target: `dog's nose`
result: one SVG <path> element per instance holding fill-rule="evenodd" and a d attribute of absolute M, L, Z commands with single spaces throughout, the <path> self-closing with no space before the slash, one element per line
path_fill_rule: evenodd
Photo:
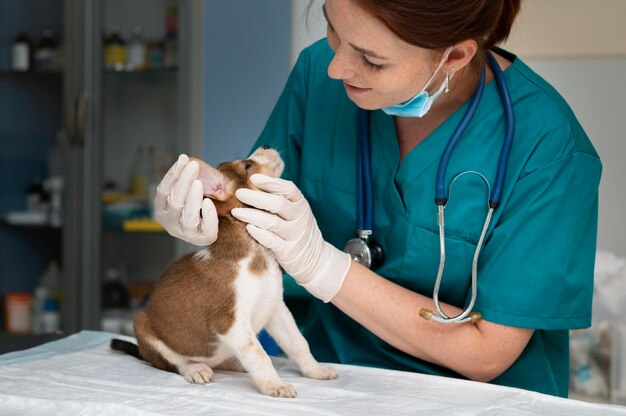
<path fill-rule="evenodd" d="M 269 146 L 265 145 L 263 145 L 262 147 L 261 145 L 261 149 L 265 150 L 269 149 Z"/>

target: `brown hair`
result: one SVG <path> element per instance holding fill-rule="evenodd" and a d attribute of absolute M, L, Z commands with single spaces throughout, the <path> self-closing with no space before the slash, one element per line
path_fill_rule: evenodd
<path fill-rule="evenodd" d="M 479 49 L 474 63 L 481 65 L 486 51 L 505 40 L 509 35 L 512 26 L 521 6 L 521 0 L 360 0 L 350 0 L 378 19 L 399 38 L 406 42 L 419 47 L 440 51 L 463 40 L 472 39 L 477 42 Z"/>

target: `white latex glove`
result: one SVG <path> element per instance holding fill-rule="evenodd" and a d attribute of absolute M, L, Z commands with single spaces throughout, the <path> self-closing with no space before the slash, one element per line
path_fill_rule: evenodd
<path fill-rule="evenodd" d="M 293 182 L 260 174 L 255 174 L 250 177 L 251 182 L 262 191 L 256 191 L 244 188 L 237 190 L 235 195 L 242 202 L 260 209 L 236 208 L 231 211 L 232 215 L 241 220 L 248 223 L 247 230 L 258 242 L 272 251 L 280 265 L 301 285 L 312 294 L 325 302 L 329 302 L 340 290 L 351 264 L 351 255 L 339 250 L 324 240 L 308 203 L 300 191 Z"/>
<path fill-rule="evenodd" d="M 197 161 L 191 161 L 187 155 L 181 154 L 176 162 L 169 170 L 157 188 L 154 204 L 155 218 L 165 229 L 169 234 L 192 244 L 200 246 L 210 245 L 217 239 L 218 229 L 218 220 L 215 206 L 211 200 L 203 196 L 203 183 L 198 179 L 199 167 Z"/>

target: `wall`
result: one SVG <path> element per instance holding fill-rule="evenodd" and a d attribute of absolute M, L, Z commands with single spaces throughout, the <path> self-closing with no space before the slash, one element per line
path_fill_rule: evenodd
<path fill-rule="evenodd" d="M 253 143 L 260 133 L 287 79 L 289 68 L 291 0 L 240 0 L 234 8 L 232 0 L 213 0 L 205 3 L 204 68 L 204 121 L 202 143 L 202 157 L 210 164 L 247 156 Z"/>
<path fill-rule="evenodd" d="M 326 36 L 326 22 L 321 9 L 324 0 L 313 0 L 310 8 L 307 14 L 307 6 L 310 1 L 298 0 L 292 0 L 292 14 L 290 60 L 290 65 L 294 65 L 301 50 L 315 41 Z"/>

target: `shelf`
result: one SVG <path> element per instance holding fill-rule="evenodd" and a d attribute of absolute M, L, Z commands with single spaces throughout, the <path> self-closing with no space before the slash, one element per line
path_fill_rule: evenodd
<path fill-rule="evenodd" d="M 177 74 L 178 68 L 176 67 L 161 67 L 157 68 L 150 68 L 142 70 L 122 70 L 108 69 L 104 69 L 104 73 L 109 76 L 131 76 L 154 75 L 162 75 Z"/>
<path fill-rule="evenodd" d="M 103 229 L 107 231 L 120 232 L 130 234 L 138 234 L 142 233 L 155 234 L 167 234 L 165 230 L 158 222 L 145 218 L 134 218 L 121 221 L 121 223 L 113 223 L 110 221 L 104 224 Z"/>
<path fill-rule="evenodd" d="M 38 224 L 34 223 L 33 224 L 23 223 L 14 223 L 10 222 L 3 218 L 0 222 L 0 226 L 15 228 L 28 229 L 32 229 L 51 230 L 60 231 L 62 228 L 62 226 L 53 226 L 47 223 Z"/>
<path fill-rule="evenodd" d="M 63 75 L 63 70 L 44 70 L 22 71 L 16 71 L 5 69 L 0 69 L 0 77 L 50 77 L 54 78 L 59 77 Z"/>
<path fill-rule="evenodd" d="M 129 220 L 125 220 L 122 227 L 123 231 L 128 232 L 158 232 L 162 233 L 166 231 L 164 229 L 158 222 L 148 219 L 131 219 Z"/>

